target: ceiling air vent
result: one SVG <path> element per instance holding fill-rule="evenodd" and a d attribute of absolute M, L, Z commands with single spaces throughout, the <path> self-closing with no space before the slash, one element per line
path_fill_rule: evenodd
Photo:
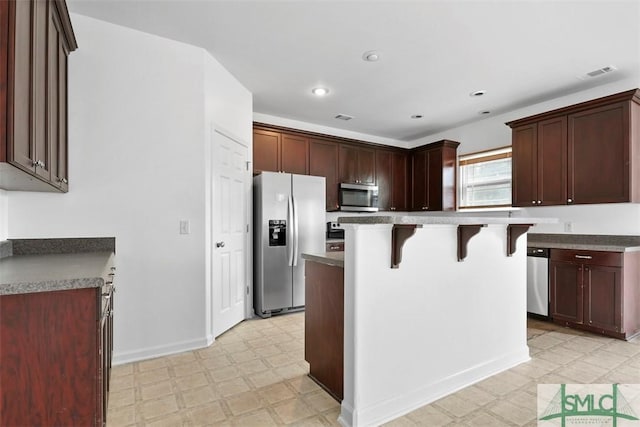
<path fill-rule="evenodd" d="M 597 69 L 587 73 L 583 76 L 580 77 L 584 79 L 596 77 L 612 72 L 616 70 L 616 67 L 610 65 L 599 69 Z"/>
<path fill-rule="evenodd" d="M 347 115 L 343 114 L 339 114 L 334 117 L 337 119 L 338 119 L 346 121 L 353 119 L 354 117 Z"/>

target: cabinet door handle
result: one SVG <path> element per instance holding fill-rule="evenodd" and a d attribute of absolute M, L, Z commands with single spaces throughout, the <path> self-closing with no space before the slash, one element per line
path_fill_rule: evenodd
<path fill-rule="evenodd" d="M 580 259 L 592 259 L 592 256 L 588 255 L 575 255 L 575 258 Z"/>
<path fill-rule="evenodd" d="M 567 201 L 568 203 L 572 203 L 574 201 L 570 198 L 568 198 Z"/>
<path fill-rule="evenodd" d="M 225 247 L 225 242 L 223 241 L 219 242 L 216 242 L 216 246 L 217 248 L 221 248 Z"/>
<path fill-rule="evenodd" d="M 535 205 L 536 203 L 535 199 L 534 201 L 533 199 L 532 204 Z"/>
<path fill-rule="evenodd" d="M 541 200 L 539 200 L 538 199 L 537 204 L 541 204 Z"/>

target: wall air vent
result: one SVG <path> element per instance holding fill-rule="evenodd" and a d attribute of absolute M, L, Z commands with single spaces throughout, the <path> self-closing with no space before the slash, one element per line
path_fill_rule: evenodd
<path fill-rule="evenodd" d="M 346 121 L 353 119 L 354 117 L 347 115 L 343 114 L 339 114 L 334 117 L 337 119 L 338 119 Z"/>
<path fill-rule="evenodd" d="M 611 65 L 602 68 L 591 71 L 582 76 L 579 76 L 579 78 L 584 79 L 592 78 L 600 76 L 614 71 L 618 69 L 617 68 Z"/>

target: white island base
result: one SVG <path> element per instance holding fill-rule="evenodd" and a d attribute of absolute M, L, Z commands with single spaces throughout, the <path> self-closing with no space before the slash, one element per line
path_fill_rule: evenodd
<path fill-rule="evenodd" d="M 515 241 L 515 253 L 507 257 L 507 223 L 526 223 L 527 219 L 501 218 L 494 224 L 488 217 L 480 221 L 484 226 L 468 241 L 466 259 L 458 262 L 458 225 L 471 223 L 465 220 L 447 224 L 420 222 L 421 226 L 404 244 L 401 262 L 397 268 L 391 268 L 393 224 L 367 224 L 367 218 L 339 219 L 345 228 L 344 295 L 345 330 L 344 335 L 344 394 L 339 421 L 343 426 L 375 426 L 391 420 L 476 382 L 529 360 L 526 323 L 526 234 Z M 393 223 L 400 224 L 403 218 L 392 219 Z M 364 223 L 348 224 L 356 220 Z"/>

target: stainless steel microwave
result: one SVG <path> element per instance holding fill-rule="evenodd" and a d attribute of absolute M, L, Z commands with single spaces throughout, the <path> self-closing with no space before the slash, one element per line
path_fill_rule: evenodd
<path fill-rule="evenodd" d="M 378 212 L 378 186 L 373 185 L 341 183 L 339 189 L 339 202 L 341 211 L 362 212 Z"/>

